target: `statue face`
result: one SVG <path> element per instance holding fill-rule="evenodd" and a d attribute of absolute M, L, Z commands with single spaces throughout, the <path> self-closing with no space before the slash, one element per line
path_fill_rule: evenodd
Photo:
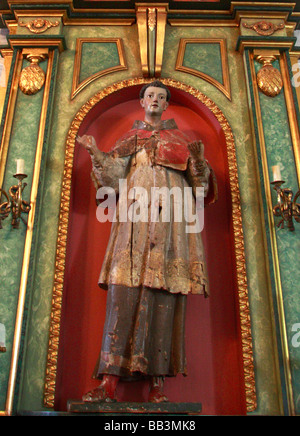
<path fill-rule="evenodd" d="M 163 112 L 167 109 L 168 105 L 167 98 L 167 91 L 163 88 L 149 86 L 145 91 L 143 99 L 140 100 L 141 106 L 144 108 L 146 115 L 150 115 L 161 116 Z"/>

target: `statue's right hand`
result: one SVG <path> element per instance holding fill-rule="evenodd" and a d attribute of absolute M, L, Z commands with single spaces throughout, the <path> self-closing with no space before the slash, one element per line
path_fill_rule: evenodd
<path fill-rule="evenodd" d="M 90 135 L 84 135 L 81 137 L 77 136 L 76 141 L 81 145 L 91 154 L 95 154 L 96 150 L 97 152 L 97 147 L 96 142 L 94 137 Z"/>

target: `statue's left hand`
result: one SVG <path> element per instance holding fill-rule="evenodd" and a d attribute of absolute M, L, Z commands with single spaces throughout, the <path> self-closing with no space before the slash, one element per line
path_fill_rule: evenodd
<path fill-rule="evenodd" d="M 192 158 L 196 159 L 197 161 L 205 159 L 204 158 L 204 146 L 202 142 L 203 141 L 196 141 L 188 144 L 188 148 L 191 154 Z"/>

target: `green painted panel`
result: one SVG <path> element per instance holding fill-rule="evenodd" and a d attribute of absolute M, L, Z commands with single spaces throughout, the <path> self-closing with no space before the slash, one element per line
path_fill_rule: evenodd
<path fill-rule="evenodd" d="M 82 45 L 82 52 L 80 70 L 80 74 L 79 78 L 81 82 L 94 74 L 109 68 L 120 65 L 120 61 L 116 42 L 84 42 Z"/>
<path fill-rule="evenodd" d="M 185 49 L 184 57 L 183 62 L 183 66 L 187 67 L 206 74 L 217 80 L 218 82 L 223 84 L 222 68 L 220 46 L 218 43 L 187 43 Z"/>

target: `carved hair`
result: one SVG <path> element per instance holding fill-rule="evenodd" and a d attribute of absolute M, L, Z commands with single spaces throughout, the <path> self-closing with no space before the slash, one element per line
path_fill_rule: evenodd
<path fill-rule="evenodd" d="M 156 87 L 165 89 L 167 93 L 167 101 L 169 101 L 171 97 L 171 93 L 168 87 L 158 80 L 156 80 L 152 82 L 147 84 L 142 87 L 139 94 L 139 98 L 142 99 L 144 98 L 144 94 L 147 88 L 150 87 Z"/>

